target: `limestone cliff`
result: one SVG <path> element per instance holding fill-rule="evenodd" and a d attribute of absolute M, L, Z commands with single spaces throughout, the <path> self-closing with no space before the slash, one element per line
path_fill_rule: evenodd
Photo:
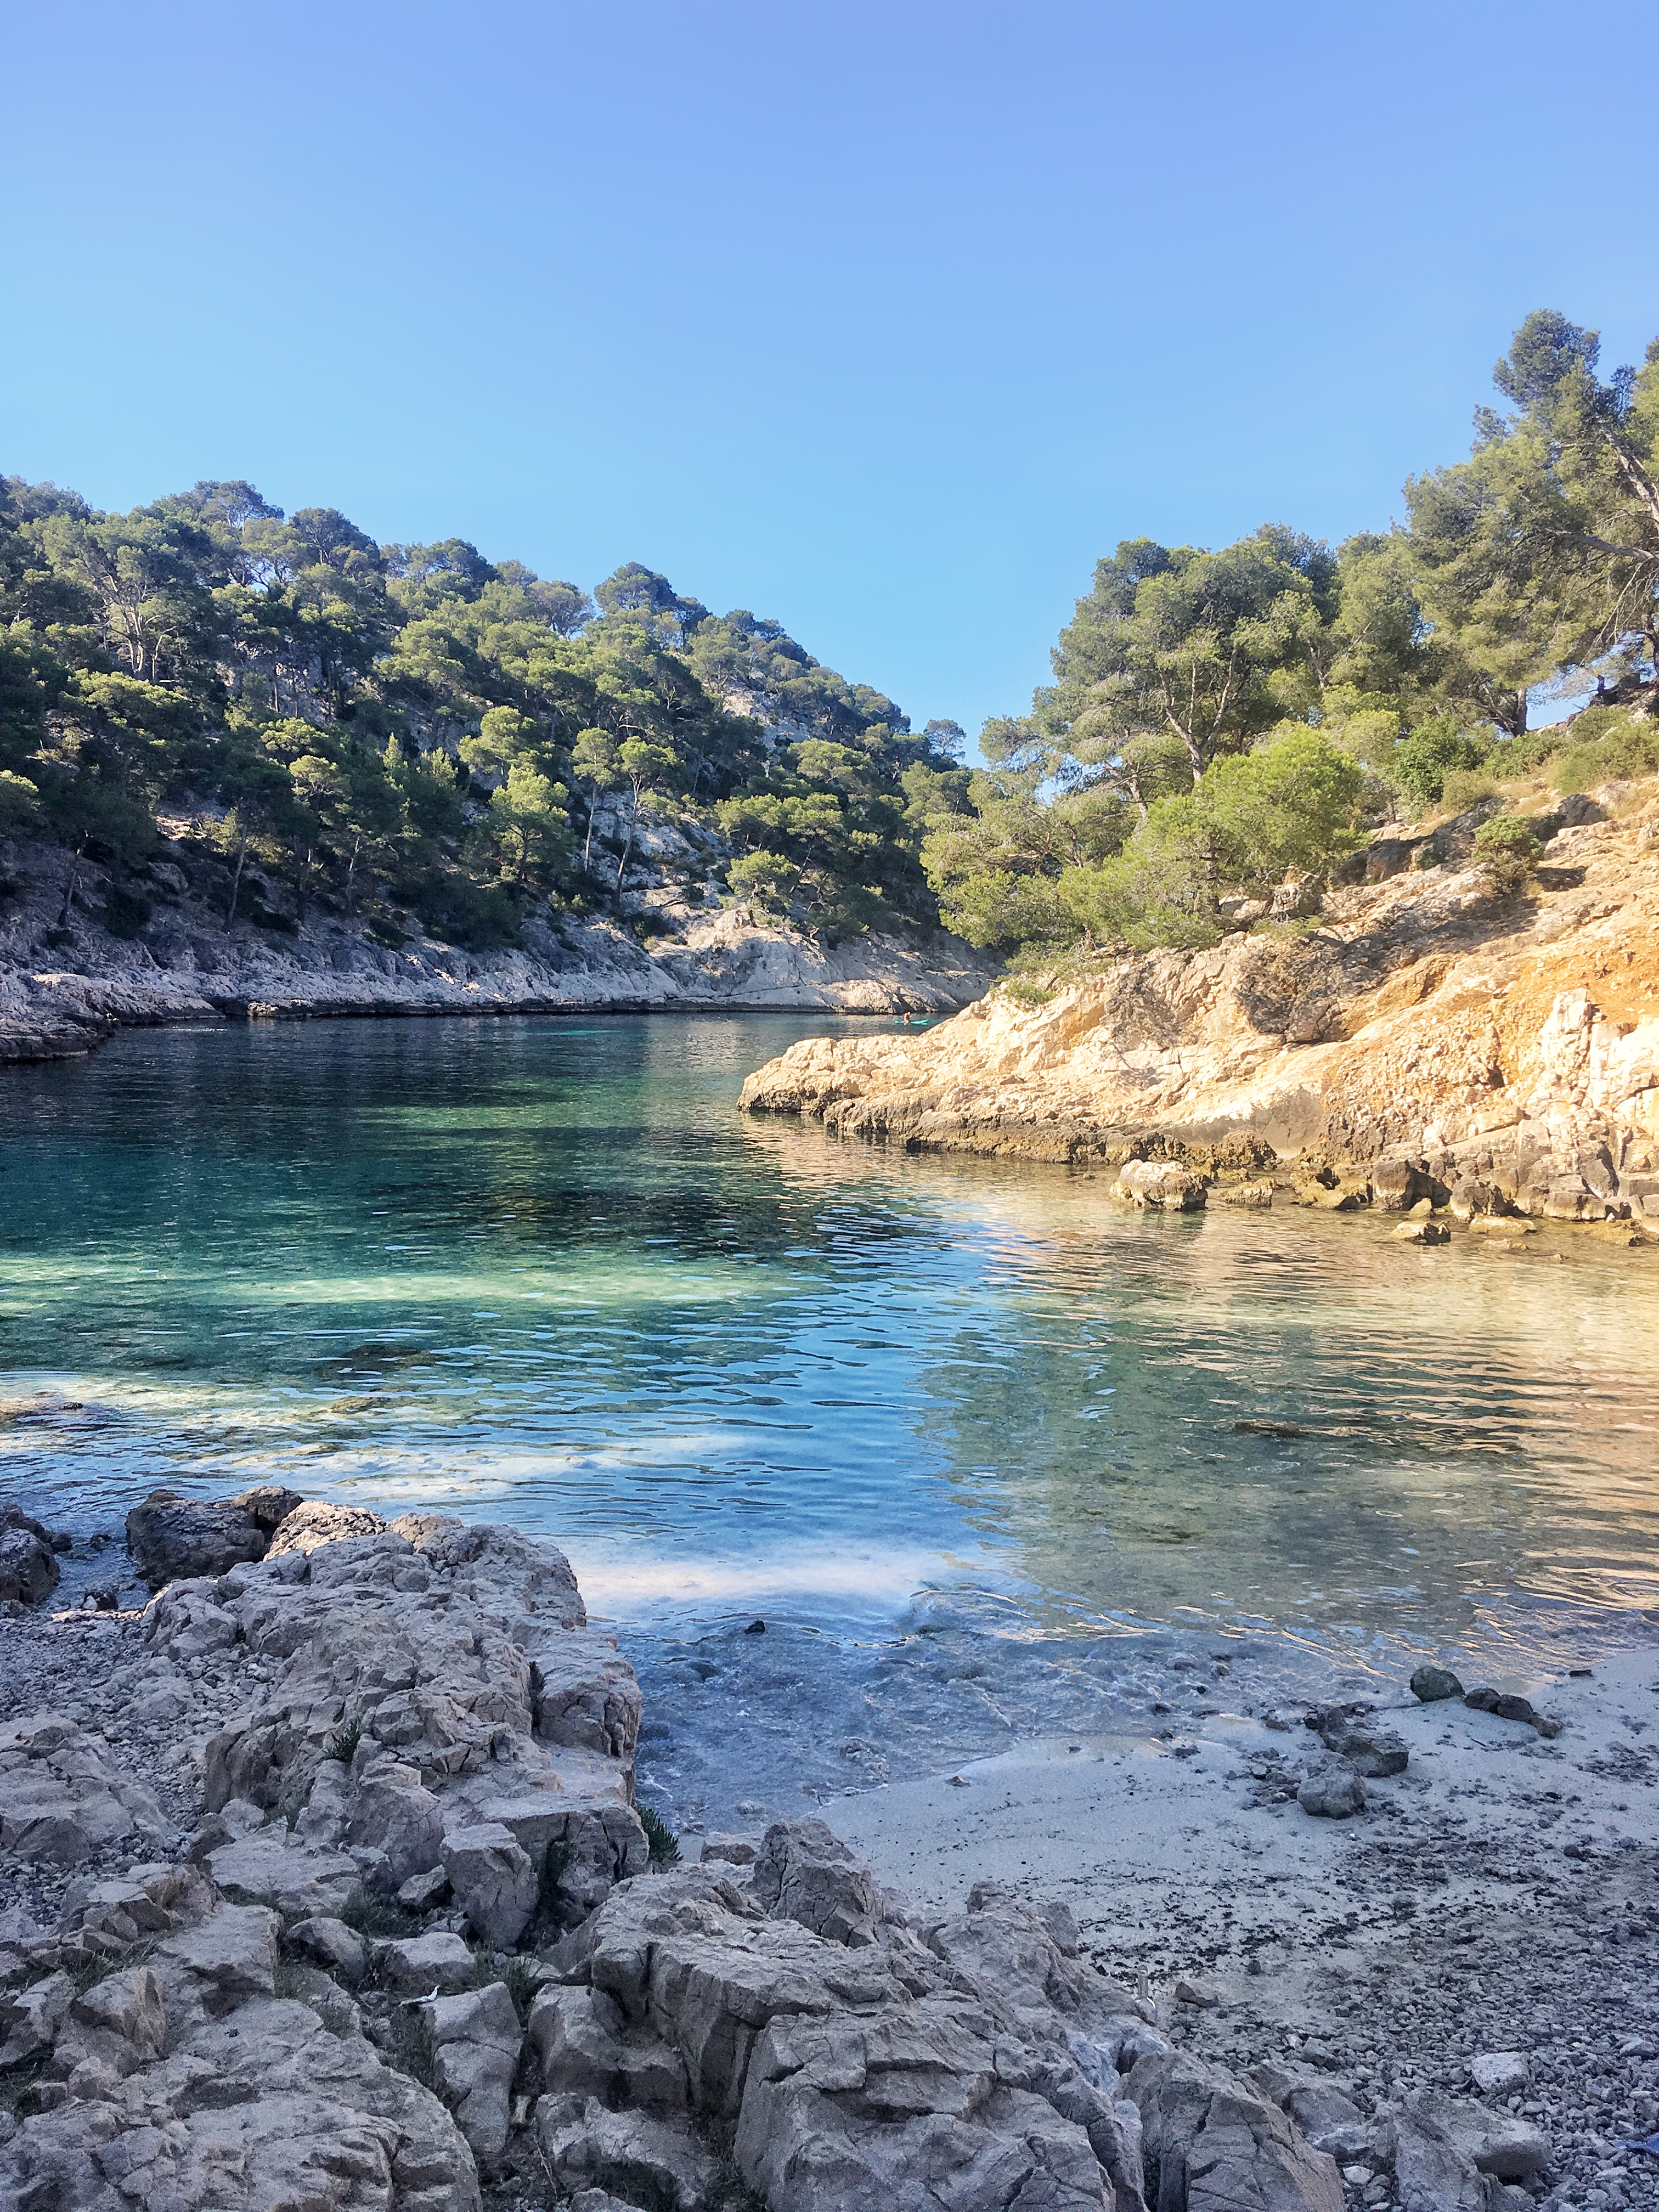
<path fill-rule="evenodd" d="M 647 945 L 611 921 L 526 927 L 524 947 L 473 953 L 420 936 L 391 945 L 342 916 L 321 915 L 295 931 L 225 925 L 222 915 L 191 895 L 182 870 L 151 870 L 166 890 L 138 936 L 115 938 L 101 922 L 101 872 L 53 848 L 0 848 L 0 1062 L 49 1058 L 88 1050 L 118 1024 L 334 1015 L 545 1012 L 653 1009 L 817 1009 L 860 1013 L 951 1011 L 985 989 L 991 965 L 951 937 L 848 939 L 831 947 L 793 930 L 756 923 L 740 908 L 713 908 Z"/>
<path fill-rule="evenodd" d="M 1035 1005 L 1000 987 L 949 1022 L 917 1036 L 804 1041 L 749 1078 L 741 1098 L 747 1110 L 817 1117 L 836 1135 L 1059 1162 L 1171 1152 L 1201 1167 L 1256 1167 L 1273 1154 L 1322 1167 L 1411 1159 L 1436 1177 L 1472 1173 L 1522 1210 L 1576 1218 L 1659 1211 L 1659 792 L 1649 784 L 1568 801 L 1539 827 L 1550 836 L 1535 884 L 1505 897 L 1468 857 L 1473 823 L 1449 823 L 1435 841 L 1380 840 L 1344 872 L 1382 877 L 1328 890 L 1316 924 L 1231 937 L 1212 951 L 1128 956 Z"/>

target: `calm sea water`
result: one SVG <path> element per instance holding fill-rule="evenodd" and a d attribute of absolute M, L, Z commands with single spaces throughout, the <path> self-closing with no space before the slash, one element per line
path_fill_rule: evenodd
<path fill-rule="evenodd" d="M 646 1783 L 687 1819 L 866 1786 L 918 1761 L 937 1766 L 1032 1731 L 1102 1728 L 1144 1708 L 1185 1647 L 1228 1648 L 1261 1697 L 1322 1670 L 1373 1680 L 1419 1650 L 1516 1665 L 1652 1632 L 1659 1616 L 1659 1266 L 1653 1256 L 1559 1234 L 1424 1252 L 1390 1242 L 1384 1222 L 1293 1213 L 1133 1217 L 1112 1205 L 1104 1177 L 872 1152 L 734 1112 L 741 1077 L 823 1017 L 353 1023 L 127 1033 L 93 1058 L 0 1076 L 0 1486 L 83 1532 L 110 1526 L 155 1482 L 221 1495 L 259 1479 L 394 1511 L 416 1503 L 514 1521 L 566 1547 L 595 1614 L 613 1621 L 648 1686 Z"/>

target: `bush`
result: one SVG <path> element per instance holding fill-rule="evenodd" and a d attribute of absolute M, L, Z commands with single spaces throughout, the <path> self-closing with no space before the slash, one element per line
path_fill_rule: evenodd
<path fill-rule="evenodd" d="M 1558 754 L 1552 769 L 1552 781 L 1562 793 L 1583 793 L 1606 782 L 1642 777 L 1659 770 L 1659 726 L 1645 716 L 1638 721 L 1618 709 L 1589 708 L 1569 726 L 1573 741 Z"/>
<path fill-rule="evenodd" d="M 1480 825 L 1474 838 L 1474 854 L 1501 892 L 1518 891 L 1533 872 L 1543 850 L 1529 823 L 1515 815 L 1498 814 Z"/>
<path fill-rule="evenodd" d="M 1492 747 L 1489 738 L 1458 731 L 1449 717 L 1442 715 L 1425 720 L 1396 750 L 1388 766 L 1390 774 L 1409 801 L 1424 811 L 1441 802 L 1448 775 L 1455 770 L 1472 771 L 1486 766 Z"/>
<path fill-rule="evenodd" d="M 349 1765 L 362 1740 L 362 1724 L 361 1718 L 354 1718 L 334 1734 L 324 1747 L 323 1757 L 327 1759 Z"/>

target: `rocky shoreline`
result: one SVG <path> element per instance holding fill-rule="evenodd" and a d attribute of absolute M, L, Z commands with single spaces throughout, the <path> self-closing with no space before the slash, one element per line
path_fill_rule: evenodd
<path fill-rule="evenodd" d="M 404 1016 L 817 1010 L 859 1014 L 951 1012 L 985 990 L 993 969 L 980 956 L 949 936 L 849 939 L 831 944 L 757 921 L 740 907 L 678 914 L 648 945 L 617 921 L 570 918 L 557 927 L 526 922 L 523 946 L 472 952 L 416 934 L 391 941 L 356 919 L 324 914 L 281 930 L 225 921 L 191 892 L 182 869 L 160 863 L 155 914 L 137 938 L 113 937 L 100 920 L 98 872 L 54 848 L 0 848 L 0 1063 L 49 1060 L 88 1052 L 125 1025 Z"/>
<path fill-rule="evenodd" d="M 1481 809 L 1424 839 L 1380 837 L 1346 869 L 1351 879 L 1287 898 L 1284 919 L 1203 951 L 1133 954 L 1050 990 L 1000 988 L 921 1036 L 805 1040 L 748 1078 L 741 1098 L 745 1111 L 812 1120 L 838 1138 L 1092 1168 L 1152 1163 L 1188 1173 L 1126 1176 L 1123 1194 L 1140 1204 L 1199 1206 L 1207 1188 L 1237 1204 L 1305 1202 L 1342 1211 L 1454 1207 L 1464 1218 L 1628 1223 L 1639 1237 L 1659 1224 L 1659 796 L 1649 784 L 1565 801 L 1539 829 L 1550 836 L 1534 888 L 1504 892 L 1469 857 Z"/>
<path fill-rule="evenodd" d="M 1142 1738 L 1051 1744 L 849 1798 L 836 1816 L 678 1842 L 635 1802 L 639 1686 L 613 1638 L 592 1627 L 564 1556 L 507 1528 L 410 1513 L 392 1522 L 269 1488 L 216 1504 L 159 1494 L 106 1539 L 77 1540 L 70 1577 L 84 1602 L 52 1612 L 60 1554 L 44 1527 L 15 1513 L 0 1544 L 13 1591 L 0 1613 L 0 2204 L 47 2210 L 575 2205 L 582 2212 L 1095 2207 L 1104 2212 L 1619 2206 L 1659 2202 L 1659 2158 L 1626 2144 L 1659 2129 L 1659 2003 L 1656 2003 L 1659 1688 L 1652 1652 L 1468 1697 L 1426 1676 L 1389 1699 L 1267 1713 L 1240 1698 L 1231 1646 L 1177 1659 Z M 143 1607 L 115 1602 L 136 1571 L 158 1593 Z"/>

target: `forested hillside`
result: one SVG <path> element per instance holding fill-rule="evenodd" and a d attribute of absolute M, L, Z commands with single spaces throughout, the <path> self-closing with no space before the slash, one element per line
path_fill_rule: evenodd
<path fill-rule="evenodd" d="M 1366 827 L 1501 795 L 1502 781 L 1549 763 L 1558 787 L 1572 790 L 1659 768 L 1659 339 L 1642 368 L 1600 379 L 1597 336 L 1543 311 L 1528 318 L 1493 375 L 1504 410 L 1479 409 L 1472 458 L 1409 481 L 1402 525 L 1330 548 L 1285 526 L 1270 526 L 1217 552 L 1131 539 L 1103 561 L 1053 653 L 1054 684 L 1036 692 L 1030 714 L 988 725 L 980 742 L 990 765 L 970 778 L 965 808 L 954 786 L 941 786 L 923 857 L 949 925 L 975 944 L 1042 963 L 1134 947 L 1209 945 L 1237 922 L 1238 908 L 1295 872 L 1318 870 L 1362 842 Z M 1525 823 L 1500 809 L 1477 840 L 1495 873 L 1516 884 L 1537 853 Z M 1565 730 L 1529 727 L 1529 702 L 1594 690 L 1596 701 Z"/>
<path fill-rule="evenodd" d="M 131 936 L 149 915 L 149 871 L 164 829 L 216 882 L 227 919 L 283 933 L 323 908 L 357 917 L 389 945 L 415 928 L 471 948 L 514 942 L 529 912 L 623 912 L 641 826 L 665 815 L 688 833 L 705 872 L 705 896 L 735 896 L 817 932 L 933 926 L 938 914 L 919 862 L 924 811 L 962 799 L 961 732 L 940 723 L 917 737 L 893 702 L 820 665 L 776 624 L 740 611 L 719 618 L 652 571 L 629 563 L 588 594 L 509 560 L 492 563 L 465 541 L 381 546 L 331 507 L 283 514 L 246 483 L 207 483 L 124 514 L 100 514 L 73 493 L 9 478 L 0 488 L 0 837 L 56 839 L 98 865 L 106 926 Z"/>

